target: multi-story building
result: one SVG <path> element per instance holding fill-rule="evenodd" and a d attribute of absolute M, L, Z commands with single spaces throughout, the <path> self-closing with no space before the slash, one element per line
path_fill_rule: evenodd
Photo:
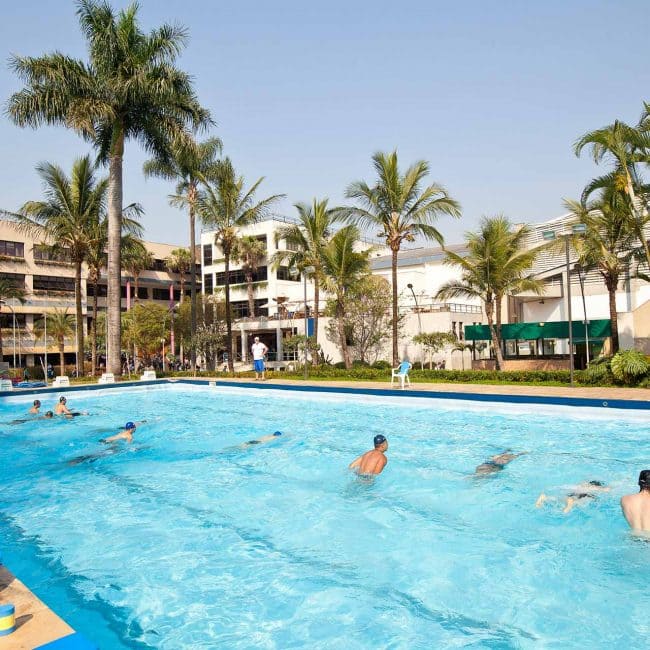
<path fill-rule="evenodd" d="M 71 315 L 75 312 L 74 267 L 64 256 L 54 259 L 47 244 L 27 234 L 12 221 L 0 219 L 0 277 L 23 289 L 25 293 L 24 303 L 17 300 L 6 300 L 0 307 L 0 326 L 2 330 L 2 351 L 3 361 L 22 366 L 41 364 L 46 351 L 44 337 L 36 338 L 33 324 L 56 309 L 67 309 Z M 177 246 L 150 242 L 143 242 L 155 259 L 152 268 L 143 271 L 138 280 L 138 299 L 154 301 L 167 306 L 170 302 L 170 286 L 174 301 L 180 300 L 180 279 L 178 274 L 170 272 L 167 268 L 166 259 Z M 87 269 L 82 267 L 82 302 L 84 333 L 89 330 L 91 315 L 92 286 L 87 283 Z M 135 287 L 128 273 L 122 272 L 122 309 L 126 310 L 128 302 L 135 300 Z M 65 363 L 75 363 L 75 337 L 65 340 Z M 101 312 L 106 310 L 106 277 L 99 281 L 98 292 L 98 307 Z M 49 336 L 47 354 L 54 355 L 57 348 Z M 130 300 L 127 299 L 127 284 L 130 288 Z M 58 361 L 58 355 L 52 357 L 51 361 Z M 200 264 L 196 275 L 200 276 Z"/>

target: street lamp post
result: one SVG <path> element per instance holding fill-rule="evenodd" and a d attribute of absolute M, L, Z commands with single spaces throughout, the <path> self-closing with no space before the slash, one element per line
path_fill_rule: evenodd
<path fill-rule="evenodd" d="M 589 322 L 587 318 L 586 305 L 584 286 L 587 270 L 586 268 L 579 263 L 574 265 L 574 269 L 578 274 L 580 285 L 583 305 L 584 321 L 586 352 L 586 365 L 588 366 L 590 362 L 589 336 L 588 329 Z"/>
<path fill-rule="evenodd" d="M 418 332 L 421 337 L 422 331 L 421 317 L 419 308 L 414 290 L 412 283 L 408 283 L 407 286 L 410 290 L 413 296 L 415 304 L 418 321 Z M 423 364 L 423 347 L 421 342 L 420 344 L 420 350 L 421 368 L 422 371 L 424 367 Z"/>
<path fill-rule="evenodd" d="M 305 339 L 305 347 L 304 352 L 305 356 L 304 363 L 304 379 L 308 380 L 308 360 L 307 356 L 308 346 L 308 325 L 307 302 L 307 275 L 313 273 L 316 269 L 312 266 L 306 266 L 303 270 L 304 305 L 304 317 Z"/>
<path fill-rule="evenodd" d="M 550 241 L 554 240 L 559 237 L 563 237 L 565 244 L 565 253 L 567 286 L 567 310 L 569 330 L 569 351 L 570 373 L 570 384 L 574 385 L 574 377 L 575 369 L 573 347 L 572 315 L 571 294 L 571 279 L 570 275 L 571 271 L 570 260 L 570 237 L 574 235 L 586 233 L 586 225 L 581 223 L 576 223 L 571 225 L 571 232 L 557 234 L 554 230 L 543 231 L 542 235 L 545 240 Z"/>

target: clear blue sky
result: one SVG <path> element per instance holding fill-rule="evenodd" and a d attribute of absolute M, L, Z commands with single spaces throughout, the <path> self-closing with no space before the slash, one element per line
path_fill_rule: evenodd
<path fill-rule="evenodd" d="M 189 29 L 190 41 L 180 65 L 194 76 L 201 102 L 212 111 L 227 154 L 249 182 L 265 175 L 261 196 L 280 192 L 288 195 L 277 211 L 293 215 L 293 202 L 328 196 L 333 204 L 343 203 L 345 187 L 355 179 L 373 180 L 369 159 L 374 151 L 397 149 L 403 166 L 422 157 L 430 162 L 432 179 L 444 185 L 463 206 L 462 220 L 443 219 L 438 223 L 448 242 L 455 242 L 484 215 L 503 213 L 515 222 L 536 222 L 561 215 L 563 197 L 578 197 L 584 184 L 599 171 L 587 157 L 576 159 L 571 145 L 580 134 L 618 118 L 636 122 L 644 100 L 650 100 L 650 68 L 647 57 L 650 10 L 647 0 L 468 1 L 464 2 L 359 0 L 304 1 L 141 0 L 141 23 L 148 29 L 166 21 L 179 21 Z M 3 115 L 0 121 L 0 208 L 13 209 L 42 193 L 33 167 L 41 160 L 54 161 L 68 169 L 73 159 L 90 151 L 87 144 L 63 128 L 45 127 L 35 131 L 16 128 Z M 86 58 L 72 0 L 3 2 L 0 48 L 4 60 L 12 53 L 34 55 L 55 50 Z M 128 143 L 125 158 L 125 202 L 139 201 L 146 210 L 144 222 L 149 240 L 187 243 L 186 215 L 168 205 L 169 183 L 144 180 L 140 171 L 144 156 L 136 143 Z M 0 67 L 0 97 L 4 101 L 19 85 L 6 64 Z"/>

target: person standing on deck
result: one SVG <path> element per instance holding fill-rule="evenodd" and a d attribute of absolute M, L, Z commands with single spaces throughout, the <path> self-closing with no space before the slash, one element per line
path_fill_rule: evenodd
<path fill-rule="evenodd" d="M 254 370 L 256 374 L 255 381 L 260 380 L 260 375 L 263 382 L 265 379 L 265 367 L 264 358 L 268 351 L 267 346 L 263 343 L 261 343 L 259 337 L 256 336 L 252 345 L 251 350 L 253 357 Z"/>

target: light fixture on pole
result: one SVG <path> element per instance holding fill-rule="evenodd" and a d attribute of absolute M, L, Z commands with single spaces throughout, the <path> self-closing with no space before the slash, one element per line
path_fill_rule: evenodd
<path fill-rule="evenodd" d="M 418 332 L 421 338 L 422 332 L 422 328 L 420 310 L 418 304 L 416 295 L 414 291 L 413 284 L 408 282 L 407 286 L 410 290 L 413 296 L 415 304 L 416 311 L 418 319 Z M 425 369 L 424 368 L 423 363 L 423 347 L 421 342 L 420 345 L 420 350 L 421 370 Z"/>
<path fill-rule="evenodd" d="M 584 321 L 586 352 L 586 365 L 588 366 L 590 362 L 590 347 L 588 327 L 589 323 L 587 318 L 586 305 L 584 286 L 587 270 L 584 266 L 577 262 L 574 266 L 574 270 L 578 273 L 578 277 L 580 282 L 581 293 L 583 305 Z"/>
<path fill-rule="evenodd" d="M 581 223 L 576 223 L 571 225 L 571 232 L 559 234 L 552 230 L 542 231 L 542 238 L 548 241 L 552 241 L 559 237 L 563 237 L 565 244 L 566 274 L 567 282 L 567 309 L 569 337 L 569 353 L 570 375 L 570 384 L 574 385 L 574 370 L 573 334 L 572 317 L 571 292 L 571 279 L 570 275 L 571 271 L 570 262 L 570 239 L 572 235 L 584 234 L 586 231 L 586 225 Z"/>

